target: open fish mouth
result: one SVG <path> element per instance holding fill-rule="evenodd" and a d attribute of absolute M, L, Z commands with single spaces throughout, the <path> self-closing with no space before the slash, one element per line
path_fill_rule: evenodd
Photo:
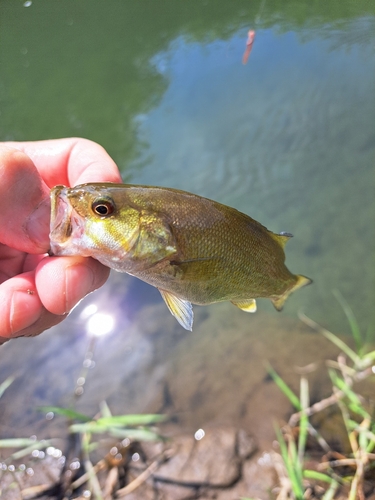
<path fill-rule="evenodd" d="M 84 231 L 80 219 L 69 202 L 65 186 L 57 186 L 51 190 L 51 210 L 50 233 L 50 255 L 66 255 L 71 254 L 71 244 L 73 239 L 76 240 L 80 238 Z M 66 249 L 69 245 L 70 250 Z"/>

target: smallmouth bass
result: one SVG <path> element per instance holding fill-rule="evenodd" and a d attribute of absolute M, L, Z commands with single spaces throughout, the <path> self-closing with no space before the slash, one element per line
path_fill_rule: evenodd
<path fill-rule="evenodd" d="M 73 187 L 57 186 L 51 190 L 51 205 L 50 254 L 55 256 L 76 255 L 94 258 L 112 269 L 130 274 L 156 287 L 160 292 L 171 313 L 185 329 L 191 330 L 193 323 L 193 304 L 205 305 L 222 301 L 230 301 L 245 312 L 256 312 L 256 298 L 269 298 L 277 310 L 281 310 L 289 294 L 312 282 L 309 278 L 291 273 L 285 265 L 284 245 L 292 235 L 287 233 L 275 234 L 253 219 L 235 209 L 191 193 L 169 188 L 109 183 L 89 183 Z"/>

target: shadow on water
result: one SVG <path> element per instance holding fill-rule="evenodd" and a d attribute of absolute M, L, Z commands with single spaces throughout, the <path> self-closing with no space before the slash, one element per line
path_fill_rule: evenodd
<path fill-rule="evenodd" d="M 113 274 L 107 286 L 84 300 L 63 323 L 34 339 L 19 339 L 2 346 L 0 353 L 0 379 L 16 374 L 16 380 L 0 401 L 0 436 L 38 433 L 39 437 L 61 433 L 58 420 L 47 426 L 35 407 L 46 404 L 70 405 L 91 341 L 87 333 L 89 316 L 98 313 L 113 317 L 114 327 L 107 335 L 99 336 L 82 395 L 77 398 L 77 408 L 93 416 L 104 398 L 115 412 L 164 411 L 176 414 L 178 424 L 194 429 L 210 421 L 231 421 L 256 433 L 265 446 L 273 440 L 272 416 L 285 417 L 291 408 L 266 377 L 264 362 L 268 359 L 293 387 L 299 382 L 294 367 L 328 358 L 332 348 L 294 319 L 299 308 L 335 332 L 349 331 L 342 311 L 330 292 L 337 287 L 353 307 L 363 330 L 373 332 L 374 272 L 373 190 L 374 126 L 374 7 L 364 1 L 317 2 L 237 1 L 235 7 L 228 1 L 184 2 L 96 2 L 66 0 L 61 2 L 35 1 L 27 8 L 21 1 L 0 3 L 0 64 L 6 70 L 0 74 L 0 136 L 2 140 L 32 140 L 74 135 L 85 136 L 102 144 L 118 162 L 126 182 L 164 185 L 189 190 L 237 207 L 275 231 L 288 230 L 297 236 L 287 247 L 288 267 L 313 278 L 314 285 L 292 297 L 282 316 L 261 300 L 259 313 L 250 317 L 228 304 L 197 308 L 194 333 L 184 332 L 167 311 L 157 291 L 129 277 Z M 255 46 L 246 67 L 241 63 L 248 28 L 256 28 Z M 324 377 L 318 367 L 313 377 L 318 399 L 324 393 Z M 94 304 L 98 310 L 89 314 L 86 308 Z"/>

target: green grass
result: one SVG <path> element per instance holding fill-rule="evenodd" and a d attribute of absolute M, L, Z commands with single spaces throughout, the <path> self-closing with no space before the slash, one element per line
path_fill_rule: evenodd
<path fill-rule="evenodd" d="M 328 371 L 332 384 L 332 395 L 309 407 L 309 391 L 307 381 L 304 377 L 301 378 L 300 395 L 295 394 L 270 365 L 268 370 L 275 383 L 289 400 L 297 411 L 291 418 L 288 425 L 275 429 L 284 470 L 282 485 L 277 495 L 277 499 L 294 500 L 321 498 L 325 500 L 334 500 L 337 494 L 347 494 L 348 500 L 364 499 L 363 483 L 366 475 L 375 469 L 375 437 L 374 400 L 369 404 L 354 388 L 355 383 L 375 375 L 375 351 L 368 351 L 352 310 L 340 294 L 335 292 L 336 297 L 341 305 L 349 322 L 355 346 L 355 351 L 349 345 L 332 333 L 321 327 L 305 316 L 301 316 L 302 321 L 334 343 L 341 351 L 337 361 L 327 360 Z M 329 446 L 310 423 L 310 417 L 330 406 L 337 406 L 341 413 L 351 451 L 345 456 L 336 460 L 321 461 L 316 470 L 305 468 L 308 457 L 306 445 L 309 434 L 317 438 L 317 442 L 324 444 L 321 455 L 324 456 Z M 325 492 L 314 497 L 317 488 Z"/>
<path fill-rule="evenodd" d="M 159 414 L 119 415 L 112 415 L 105 401 L 101 406 L 101 412 L 95 419 L 71 409 L 49 406 L 38 408 L 45 413 L 52 412 L 66 418 L 69 432 L 77 436 L 77 442 L 80 443 L 82 460 L 85 472 L 78 481 L 72 483 L 69 488 L 73 491 L 86 482 L 95 499 L 102 500 L 103 496 L 97 475 L 98 471 L 106 467 L 106 459 L 100 459 L 94 466 L 90 455 L 102 444 L 108 448 L 113 447 L 114 442 L 113 438 L 108 445 L 108 437 L 115 438 L 120 454 L 130 445 L 122 445 L 120 440 L 129 439 L 129 443 L 133 441 L 142 441 L 159 440 L 163 439 L 153 426 L 166 420 L 165 416 Z M 0 439 L 0 449 L 16 449 L 3 462 L 8 465 L 22 458 L 29 457 L 34 450 L 43 450 L 54 444 L 55 440 L 36 440 L 25 438 Z M 12 483 L 12 487 L 19 487 L 16 480 Z M 0 470 L 0 477 L 5 472 Z"/>
<path fill-rule="evenodd" d="M 69 490 L 74 491 L 86 483 L 94 498 L 100 500 L 104 498 L 97 474 L 99 470 L 110 470 L 105 458 L 98 459 L 93 465 L 92 455 L 100 446 L 109 453 L 110 449 L 116 444 L 120 457 L 131 455 L 131 442 L 138 442 L 163 439 L 155 427 L 158 424 L 166 420 L 165 415 L 155 414 L 113 415 L 105 401 L 100 405 L 100 413 L 93 418 L 77 411 L 73 408 L 67 408 L 52 406 L 39 407 L 38 410 L 46 414 L 51 413 L 64 419 L 68 432 L 76 437 L 74 442 L 80 445 L 79 453 L 84 472 L 78 480 L 72 482 L 69 486 Z M 14 479 L 9 488 L 19 489 L 20 499 L 23 493 L 16 477 L 17 468 L 13 464 L 21 459 L 31 462 L 34 450 L 45 450 L 56 443 L 56 439 L 42 440 L 27 438 L 10 438 L 8 439 L 0 439 L 0 452 L 7 450 L 7 456 L 1 460 L 7 469 L 0 468 L 0 479 L 4 473 L 11 473 Z M 0 398 L 14 380 L 11 376 L 0 385 Z M 128 444 L 123 444 L 125 439 Z"/>

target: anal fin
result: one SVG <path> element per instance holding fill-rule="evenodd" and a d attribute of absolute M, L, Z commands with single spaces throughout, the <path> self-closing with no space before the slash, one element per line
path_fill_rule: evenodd
<path fill-rule="evenodd" d="M 232 301 L 232 305 L 233 304 L 242 310 L 246 312 L 253 313 L 255 313 L 257 309 L 256 300 L 254 299 L 248 299 L 250 300 L 242 301 Z"/>
<path fill-rule="evenodd" d="M 192 305 L 189 301 L 182 299 L 171 293 L 163 290 L 159 289 L 159 291 L 167 306 L 172 315 L 175 317 L 182 327 L 183 326 L 186 330 L 192 331 L 193 319 L 193 309 Z"/>

